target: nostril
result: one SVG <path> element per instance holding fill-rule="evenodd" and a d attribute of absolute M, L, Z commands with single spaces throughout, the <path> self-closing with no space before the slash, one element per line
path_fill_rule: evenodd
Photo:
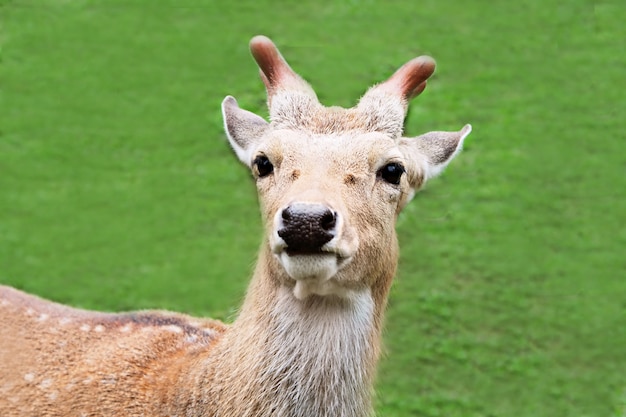
<path fill-rule="evenodd" d="M 329 210 L 327 210 L 322 216 L 320 220 L 320 225 L 324 231 L 329 231 L 335 228 L 336 224 L 336 213 Z"/>
<path fill-rule="evenodd" d="M 282 219 L 287 221 L 292 219 L 292 214 L 290 211 L 290 207 L 286 207 L 282 212 Z"/>

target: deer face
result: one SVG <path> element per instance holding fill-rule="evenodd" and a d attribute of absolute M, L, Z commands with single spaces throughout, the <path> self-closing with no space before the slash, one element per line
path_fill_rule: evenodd
<path fill-rule="evenodd" d="M 386 82 L 370 89 L 355 108 L 347 109 L 322 106 L 308 84 L 292 71 L 271 41 L 264 37 L 255 37 L 251 43 L 251 50 L 261 69 L 261 76 L 267 88 L 271 122 L 238 107 L 234 98 L 228 96 L 222 104 L 225 126 L 231 145 L 241 161 L 251 169 L 258 189 L 269 248 L 273 254 L 280 284 L 293 288 L 295 296 L 302 299 L 312 294 L 348 297 L 354 292 L 374 285 L 377 278 L 385 274 L 385 269 L 395 268 L 397 246 L 394 225 L 398 213 L 427 179 L 438 174 L 460 149 L 464 138 L 471 131 L 469 124 L 459 132 L 433 132 L 414 138 L 401 138 L 408 100 L 421 92 L 434 69 L 434 62 L 428 57 L 417 58 L 404 65 Z"/>

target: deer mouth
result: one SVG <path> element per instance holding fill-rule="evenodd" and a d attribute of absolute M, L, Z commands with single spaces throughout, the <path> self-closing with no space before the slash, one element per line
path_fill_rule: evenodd
<path fill-rule="evenodd" d="M 283 252 L 290 256 L 304 256 L 327 255 L 335 255 L 340 262 L 348 258 L 349 256 L 342 254 L 337 251 L 332 249 L 320 248 L 311 249 L 311 248 L 295 248 L 287 246 L 283 248 Z"/>
<path fill-rule="evenodd" d="M 274 241 L 271 247 L 273 253 L 280 258 L 284 256 L 293 257 L 312 257 L 321 256 L 319 257 L 330 256 L 336 258 L 341 265 L 352 257 L 352 251 L 342 250 L 339 246 L 336 238 L 320 247 L 305 247 L 297 245 L 288 245 L 280 238 Z"/>
<path fill-rule="evenodd" d="M 285 253 L 290 256 L 309 255 L 318 255 L 327 253 L 329 252 L 325 252 L 320 248 L 316 249 L 296 248 L 287 247 L 283 249 Z"/>

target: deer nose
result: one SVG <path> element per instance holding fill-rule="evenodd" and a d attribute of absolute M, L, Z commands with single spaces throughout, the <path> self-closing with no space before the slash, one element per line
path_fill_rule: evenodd
<path fill-rule="evenodd" d="M 336 213 L 327 207 L 321 204 L 309 203 L 294 203 L 284 209 L 281 214 L 282 220 L 282 226 L 277 232 L 287 245 L 286 249 L 287 255 L 320 253 L 323 245 L 331 240 L 335 235 L 335 230 L 337 217 Z"/>

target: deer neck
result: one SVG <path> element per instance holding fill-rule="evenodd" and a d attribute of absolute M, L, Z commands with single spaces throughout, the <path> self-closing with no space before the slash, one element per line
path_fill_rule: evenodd
<path fill-rule="evenodd" d="M 193 378 L 202 385 L 202 398 L 196 404 L 220 404 L 219 416 L 255 416 L 264 415 L 298 417 L 313 416 L 362 417 L 371 415 L 371 394 L 380 342 L 380 313 L 384 306 L 378 305 L 374 292 L 369 288 L 357 291 L 349 298 L 311 296 L 304 300 L 297 299 L 290 288 L 278 284 L 262 254 L 238 319 L 213 349 L 211 354 L 198 369 L 203 370 Z"/>

